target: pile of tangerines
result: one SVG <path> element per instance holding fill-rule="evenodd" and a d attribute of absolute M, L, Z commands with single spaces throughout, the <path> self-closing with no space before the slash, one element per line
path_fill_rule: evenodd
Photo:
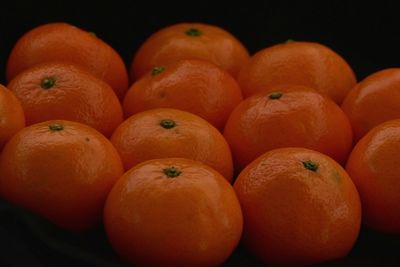
<path fill-rule="evenodd" d="M 183 23 L 164 28 L 150 36 L 135 53 L 129 75 L 123 61 L 116 51 L 94 34 L 65 23 L 52 23 L 34 28 L 19 39 L 10 54 L 7 64 L 7 87 L 0 86 L 0 196 L 10 202 L 30 210 L 66 230 L 77 232 L 85 231 L 102 221 L 112 247 L 125 260 L 138 266 L 216 266 L 225 263 L 241 240 L 246 248 L 266 264 L 305 265 L 340 258 L 348 254 L 357 240 L 361 223 L 373 230 L 396 234 L 400 233 L 400 69 L 386 69 L 373 74 L 358 83 L 351 68 L 342 57 L 326 46 L 317 43 L 290 41 L 265 48 L 251 56 L 239 40 L 225 30 L 212 25 Z"/>

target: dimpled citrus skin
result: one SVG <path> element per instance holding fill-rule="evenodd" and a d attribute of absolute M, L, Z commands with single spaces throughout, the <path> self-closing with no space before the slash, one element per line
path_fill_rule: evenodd
<path fill-rule="evenodd" d="M 0 152 L 5 144 L 13 135 L 24 127 L 25 127 L 25 119 L 23 110 L 21 105 L 17 98 L 10 92 L 7 88 L 0 84 Z"/>
<path fill-rule="evenodd" d="M 152 159 L 174 157 L 187 158 L 200 161 L 220 172 L 228 181 L 232 181 L 233 169 L 232 157 L 229 146 L 220 132 L 205 120 L 191 113 L 178 110 L 177 109 L 154 109 L 135 114 L 122 123 L 115 131 L 111 137 L 111 141 L 119 153 L 124 164 L 126 170 L 143 161 Z M 163 120 L 173 121 L 174 126 L 170 128 L 164 128 L 161 124 Z"/>
<path fill-rule="evenodd" d="M 68 63 L 52 62 L 38 65 L 26 70 L 15 77 L 8 85 L 8 87 L 20 101 L 24 110 L 27 125 L 53 119 L 62 119 L 76 121 L 89 125 L 96 129 L 105 135 L 110 136 L 114 130 L 123 120 L 123 114 L 121 105 L 117 97 L 110 86 L 106 83 L 90 74 L 86 70 Z M 54 78 L 54 86 L 47 88 L 42 88 L 43 80 L 49 78 Z"/>
<path fill-rule="evenodd" d="M 134 83 L 128 91 L 123 102 L 124 115 L 128 117 L 138 112 L 154 108 L 175 108 L 193 113 L 201 117 L 209 122 L 218 129 L 222 130 L 229 115 L 234 108 L 242 99 L 241 91 L 236 81 L 229 74 L 213 64 L 205 61 L 197 60 L 184 60 L 164 66 L 162 72 L 154 74 L 151 70 L 139 80 Z"/>
<path fill-rule="evenodd" d="M 109 195 L 105 206 L 104 219 L 105 228 L 110 241 L 116 251 L 125 259 L 137 266 L 220 266 L 231 254 L 237 245 L 241 237 L 243 220 L 239 202 L 230 184 L 216 171 L 200 162 L 187 159 L 173 158 L 149 160 L 137 165 L 120 178 Z M 181 173 L 175 177 L 168 177 L 164 170 L 172 167 L 178 169 Z"/>
<path fill-rule="evenodd" d="M 341 109 L 330 99 L 307 87 L 301 86 L 275 86 L 272 91 L 282 93 L 280 99 L 271 99 L 273 93 L 265 92 L 250 97 L 241 102 L 230 115 L 224 130 L 224 135 L 231 147 L 235 165 L 239 171 L 256 158 L 265 152 L 275 148 L 292 146 L 305 147 L 327 154 L 339 162 L 344 164 L 352 147 L 352 135 L 350 123 Z"/>
<path fill-rule="evenodd" d="M 39 123 L 25 128 L 17 133 L 5 146 L 0 161 L 0 196 L 10 202 L 28 209 L 46 218 L 53 223 L 65 229 L 72 231 L 82 231 L 90 228 L 100 222 L 105 200 L 109 192 L 116 181 L 123 173 L 122 163 L 117 152 L 110 142 L 101 134 L 89 126 L 71 121 L 56 120 Z M 64 129 L 52 130 L 48 127 L 60 127 L 60 124 Z"/>
<path fill-rule="evenodd" d="M 400 99 L 400 68 L 391 68 L 376 72 L 367 77 L 358 84 L 349 92 L 342 105 L 342 108 L 348 117 L 353 129 L 355 140 L 357 141 L 371 129 L 379 124 L 389 120 L 400 118 L 400 107 L 399 103 Z"/>
<path fill-rule="evenodd" d="M 346 167 L 346 169 L 356 185 L 360 195 L 363 206 L 363 223 L 368 227 L 382 232 L 400 234 L 400 128 L 400 119 L 395 119 L 378 125 L 371 130 L 357 143 L 349 157 Z"/>
<path fill-rule="evenodd" d="M 230 73 L 232 76 L 236 77 L 240 69 L 249 58 L 249 54 L 246 48 L 231 34 L 223 29 L 216 26 L 199 23 L 180 23 L 162 29 L 152 35 L 144 42 L 135 55 L 131 67 L 131 80 L 136 80 L 156 66 L 165 65 L 181 60 L 190 59 L 199 59 L 208 61 L 213 63 Z M 191 29 L 196 29 L 200 31 L 200 34 L 195 36 L 185 33 Z"/>
<path fill-rule="evenodd" d="M 293 41 L 268 47 L 256 53 L 242 68 L 238 77 L 238 81 L 241 87 L 244 96 L 247 97 L 268 89 L 272 86 L 282 84 L 287 84 L 308 86 L 315 89 L 319 92 L 327 95 L 338 104 L 340 105 L 348 92 L 356 83 L 356 78 L 354 72 L 345 60 L 339 55 L 329 48 L 321 44 L 310 42 L 303 42 Z"/>
<path fill-rule="evenodd" d="M 80 29 L 72 25 L 65 23 L 49 23 L 37 27 L 24 34 L 17 42 L 12 50 L 7 63 L 7 80 L 9 81 L 20 72 L 37 64 L 54 61 L 61 61 L 75 64 L 80 66 L 85 69 L 98 78 L 103 80 L 111 86 L 121 100 L 122 99 L 128 87 L 128 76 L 126 68 L 122 59 L 114 49 L 92 33 Z"/>
<path fill-rule="evenodd" d="M 246 247 L 263 261 L 268 264 L 298 266 L 308 265 L 324 261 L 341 258 L 347 255 L 355 243 L 359 234 L 361 219 L 361 206 L 359 196 L 351 179 L 342 167 L 329 157 L 318 152 L 302 148 L 281 148 L 267 152 L 248 165 L 240 174 L 235 182 L 234 187 L 240 201 L 244 218 L 244 228 L 243 241 Z M 310 162 L 317 164 L 315 170 L 305 168 L 307 162 L 313 167 Z"/>

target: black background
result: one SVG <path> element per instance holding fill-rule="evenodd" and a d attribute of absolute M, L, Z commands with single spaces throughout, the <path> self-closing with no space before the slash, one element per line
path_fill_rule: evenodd
<path fill-rule="evenodd" d="M 400 23 L 396 6 L 388 2 L 355 3 L 348 1 L 243 1 L 237 2 L 215 1 L 187 1 L 183 2 L 159 1 L 110 1 L 100 2 L 80 1 L 18 1 L 0 3 L 0 83 L 5 84 L 5 65 L 13 45 L 22 34 L 38 25 L 49 22 L 64 21 L 94 32 L 118 51 L 129 68 L 133 54 L 142 42 L 153 32 L 164 26 L 179 22 L 204 22 L 221 26 L 238 37 L 252 53 L 265 47 L 290 39 L 321 42 L 331 47 L 345 58 L 353 68 L 359 80 L 378 70 L 391 67 L 397 67 L 400 63 Z M 60 230 L 43 220 L 20 209 L 11 206 L 0 199 L 0 266 L 124 266 L 112 251 L 100 226 L 91 232 L 80 235 L 73 235 Z M 320 266 L 400 266 L 400 237 L 380 234 L 370 231 L 363 230 L 355 247 L 348 257 L 339 261 L 327 263 Z M 258 262 L 240 248 L 225 266 L 260 266 Z"/>
<path fill-rule="evenodd" d="M 102 2 L 83 1 L 27 1 L 16 0 L 12 1 L 2 1 L 0 8 L 1 12 L 0 19 L 0 81 L 4 83 L 5 64 L 12 47 L 21 35 L 34 27 L 47 22 L 64 21 L 94 32 L 118 51 L 129 67 L 134 53 L 141 43 L 153 32 L 163 27 L 174 23 L 188 21 L 204 22 L 219 25 L 237 36 L 248 48 L 251 54 L 265 47 L 290 39 L 321 42 L 331 47 L 345 58 L 354 69 L 359 79 L 379 69 L 397 66 L 400 61 L 399 47 L 400 43 L 400 22 L 396 6 L 390 2 L 367 2 L 357 3 L 350 1 L 255 1 L 248 0 L 237 2 L 203 0 L 178 2 L 163 0 L 126 1 L 110 0 Z"/>

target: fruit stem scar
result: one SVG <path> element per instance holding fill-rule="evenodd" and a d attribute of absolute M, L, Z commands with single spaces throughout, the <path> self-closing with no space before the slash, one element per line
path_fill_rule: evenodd
<path fill-rule="evenodd" d="M 292 39 L 288 39 L 283 43 L 287 44 L 289 43 L 296 42 Z"/>
<path fill-rule="evenodd" d="M 62 131 L 64 128 L 64 126 L 60 124 L 54 123 L 56 124 L 51 124 L 48 126 L 51 131 Z"/>
<path fill-rule="evenodd" d="M 191 36 L 197 37 L 198 36 L 202 35 L 202 33 L 199 29 L 195 28 L 190 28 L 186 30 L 185 33 L 186 35 Z"/>
<path fill-rule="evenodd" d="M 309 170 L 315 172 L 317 171 L 319 166 L 318 165 L 316 162 L 309 160 L 305 161 L 302 161 L 304 167 Z"/>
<path fill-rule="evenodd" d="M 56 82 L 56 78 L 53 76 L 49 77 L 45 77 L 44 79 L 42 79 L 41 83 L 41 87 L 44 89 L 48 89 L 52 88 L 55 84 Z"/>
<path fill-rule="evenodd" d="M 171 167 L 163 169 L 164 174 L 167 175 L 168 178 L 174 178 L 180 175 L 181 173 L 181 171 L 177 168 L 173 166 L 171 166 Z"/>
<path fill-rule="evenodd" d="M 275 100 L 281 98 L 283 94 L 282 92 L 273 92 L 269 95 L 269 99 Z"/>
<path fill-rule="evenodd" d="M 164 119 L 160 121 L 160 125 L 165 129 L 170 129 L 175 127 L 176 125 L 175 121 L 174 121 L 170 119 Z"/>
<path fill-rule="evenodd" d="M 151 72 L 152 76 L 156 75 L 163 72 L 165 69 L 165 67 L 161 66 L 156 66 L 158 67 L 154 67 Z"/>
<path fill-rule="evenodd" d="M 174 121 L 170 119 L 164 119 L 162 120 L 161 120 L 160 124 L 163 128 L 168 129 L 170 129 L 176 126 L 176 125 L 175 121 Z"/>

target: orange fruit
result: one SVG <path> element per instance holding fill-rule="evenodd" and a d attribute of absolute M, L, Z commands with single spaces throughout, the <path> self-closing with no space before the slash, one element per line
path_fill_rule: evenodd
<path fill-rule="evenodd" d="M 360 194 L 363 210 L 363 222 L 366 226 L 379 231 L 398 234 L 400 233 L 400 182 L 399 178 L 400 168 L 400 119 L 396 119 L 381 124 L 375 127 L 366 134 L 356 145 L 350 155 L 347 164 L 346 169 L 353 180 Z"/>
<path fill-rule="evenodd" d="M 240 202 L 244 219 L 244 229 L 243 240 L 246 247 L 264 262 L 272 265 L 301 266 L 344 257 L 351 250 L 359 234 L 361 218 L 361 206 L 358 193 L 351 179 L 342 167 L 329 157 L 318 152 L 302 148 L 282 148 L 269 151 L 258 158 L 246 167 L 240 174 L 235 182 L 234 187 Z"/>
<path fill-rule="evenodd" d="M 389 120 L 400 118 L 400 68 L 392 68 L 379 71 L 367 77 L 355 86 L 349 93 L 342 104 L 342 108 L 348 117 L 353 129 L 355 140 L 357 141 L 371 129 L 379 124 Z"/>
<path fill-rule="evenodd" d="M 175 108 L 193 113 L 203 118 L 220 130 L 222 130 L 229 115 L 233 109 L 242 99 L 240 89 L 236 81 L 226 72 L 209 62 L 197 60 L 184 60 L 167 65 L 155 67 L 140 79 L 134 83 L 128 91 L 123 102 L 123 108 L 126 117 L 142 111 L 154 108 Z"/>
<path fill-rule="evenodd" d="M 5 199 L 13 203 L 28 209 L 46 218 L 53 223 L 63 228 L 73 231 L 83 231 L 93 226 L 101 219 L 104 203 L 108 194 L 116 180 L 123 174 L 123 167 L 117 151 L 105 137 L 91 127 L 76 122 L 57 120 L 39 123 L 25 128 L 18 132 L 5 146 L 0 161 L 0 195 Z"/>
<path fill-rule="evenodd" d="M 356 83 L 356 78 L 352 69 L 342 57 L 328 47 L 318 43 L 293 41 L 272 46 L 264 49 L 256 53 L 244 66 L 240 72 L 238 79 L 240 86 L 245 97 L 258 93 L 276 85 L 284 84 L 301 85 L 314 88 L 319 92 L 327 95 L 340 105 L 348 92 Z"/>
<path fill-rule="evenodd" d="M 345 163 L 346 159 L 352 148 L 352 134 L 350 124 L 343 111 L 329 98 L 308 87 L 298 86 L 274 86 L 272 92 L 265 92 L 249 97 L 236 107 L 230 116 L 226 124 L 224 135 L 231 147 L 236 167 L 240 170 L 263 153 L 272 149 L 292 146 L 313 149 L 328 155 L 340 163 Z"/>
<path fill-rule="evenodd" d="M 2 148 L 9 139 L 17 132 L 21 129 L 25 127 L 25 120 L 23 110 L 21 105 L 17 98 L 10 92 L 7 88 L 0 84 L 0 153 Z"/>
<path fill-rule="evenodd" d="M 227 31 L 217 26 L 200 23 L 178 23 L 164 28 L 152 34 L 142 45 L 136 53 L 132 61 L 131 70 L 131 79 L 135 80 L 144 75 L 154 67 L 167 65 L 176 61 L 188 59 L 199 59 L 211 62 L 225 70 L 235 77 L 244 63 L 248 60 L 249 54 L 247 50 L 240 41 Z"/>
<path fill-rule="evenodd" d="M 184 111 L 163 108 L 165 109 L 154 109 L 135 114 L 125 121 L 116 129 L 111 138 L 111 141 L 119 153 L 124 164 L 125 170 L 127 170 L 139 163 L 151 159 L 176 157 L 187 158 L 200 161 L 220 172 L 228 181 L 232 181 L 233 167 L 231 152 L 227 142 L 219 131 L 206 121 L 195 115 Z"/>
<path fill-rule="evenodd" d="M 9 81 L 19 73 L 37 64 L 53 61 L 62 61 L 76 64 L 84 68 L 96 77 L 105 81 L 114 89 L 119 98 L 123 98 L 125 92 L 128 87 L 128 76 L 126 68 L 122 59 L 116 51 L 106 43 L 92 33 L 66 23 L 49 23 L 37 27 L 24 34 L 17 42 L 12 50 L 7 63 L 7 79 Z"/>
<path fill-rule="evenodd" d="M 106 232 L 113 247 L 124 259 L 138 266 L 219 266 L 230 256 L 240 239 L 242 231 L 242 216 L 240 205 L 232 187 L 218 172 L 200 162 L 187 159 L 175 158 L 167 158 L 147 161 L 137 165 L 122 176 L 114 186 L 108 197 L 104 212 L 104 221 Z"/>
<path fill-rule="evenodd" d="M 91 126 L 107 136 L 110 136 L 115 128 L 123 121 L 123 114 L 121 105 L 111 87 L 106 83 L 77 66 L 66 63 L 59 63 L 54 62 L 37 65 L 24 71 L 18 75 L 8 84 L 8 88 L 14 93 L 21 103 L 25 113 L 27 125 L 31 125 L 40 122 L 55 119 L 62 119 L 75 121 L 87 124 Z"/>

